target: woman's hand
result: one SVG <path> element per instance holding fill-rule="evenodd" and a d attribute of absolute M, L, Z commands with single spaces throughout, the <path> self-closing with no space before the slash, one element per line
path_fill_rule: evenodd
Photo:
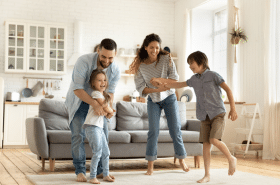
<path fill-rule="evenodd" d="M 161 78 L 152 78 L 150 81 L 151 84 L 156 87 L 159 87 L 162 83 L 160 79 Z"/>
<path fill-rule="evenodd" d="M 166 87 L 166 83 L 161 83 L 158 87 L 157 89 L 159 93 L 160 92 L 170 90 L 170 88 Z"/>

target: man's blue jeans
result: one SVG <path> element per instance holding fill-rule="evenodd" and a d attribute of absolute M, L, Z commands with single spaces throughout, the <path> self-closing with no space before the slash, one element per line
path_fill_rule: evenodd
<path fill-rule="evenodd" d="M 89 142 L 89 144 L 92 150 L 93 155 L 92 156 L 90 170 L 90 177 L 91 179 L 96 178 L 97 173 L 97 169 L 98 163 L 100 160 L 102 155 L 103 175 L 103 177 L 105 177 L 109 175 L 109 159 L 110 151 L 108 145 L 108 144 L 103 128 L 97 126 L 91 125 L 92 126 L 87 126 L 85 129 L 86 136 Z"/>
<path fill-rule="evenodd" d="M 170 135 L 173 140 L 175 155 L 176 158 L 183 159 L 186 157 L 186 153 L 183 142 L 182 137 L 181 128 L 181 124 L 178 105 L 176 96 L 175 97 L 175 94 L 169 96 L 165 99 L 160 102 L 155 102 L 157 103 L 152 102 L 151 98 L 149 96 L 148 98 L 147 107 L 149 124 L 149 128 L 147 144 L 146 151 L 146 160 L 151 161 L 153 161 L 157 159 L 157 147 L 159 131 L 159 123 L 161 114 L 161 110 L 164 109 L 166 116 Z"/>
<path fill-rule="evenodd" d="M 75 166 L 75 172 L 77 176 L 80 173 L 86 174 L 86 168 L 85 166 L 86 162 L 86 158 L 84 142 L 86 136 L 85 135 L 85 129 L 82 127 L 83 125 L 88 112 L 89 106 L 86 102 L 82 102 L 79 108 L 76 112 L 74 117 L 71 123 L 70 124 L 70 129 L 72 134 L 71 143 L 71 148 L 73 160 L 74 168 Z M 107 140 L 108 142 L 108 135 L 107 118 L 104 118 L 104 132 Z M 100 159 L 97 169 L 97 175 L 103 172 L 102 165 L 102 159 Z"/>

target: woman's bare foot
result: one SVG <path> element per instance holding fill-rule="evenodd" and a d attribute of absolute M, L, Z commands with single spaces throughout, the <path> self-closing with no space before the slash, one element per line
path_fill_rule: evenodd
<path fill-rule="evenodd" d="M 234 174 L 236 170 L 237 160 L 233 155 L 229 161 L 229 166 L 228 175 L 233 175 Z"/>
<path fill-rule="evenodd" d="M 189 170 L 189 168 L 185 163 L 184 159 L 179 159 L 179 162 L 182 169 L 186 172 L 190 171 Z"/>
<path fill-rule="evenodd" d="M 91 178 L 89 182 L 93 184 L 100 184 L 100 183 L 97 178 L 93 178 L 92 180 Z"/>
<path fill-rule="evenodd" d="M 210 176 L 204 176 L 203 178 L 197 181 L 197 183 L 205 183 L 210 181 Z"/>
<path fill-rule="evenodd" d="M 77 181 L 80 182 L 87 182 L 87 178 L 86 177 L 83 173 L 79 173 L 77 176 Z"/>
<path fill-rule="evenodd" d="M 103 173 L 100 174 L 95 177 L 99 178 L 103 178 Z M 112 179 L 114 179 L 116 178 L 112 175 L 110 175 L 108 176 Z"/>
<path fill-rule="evenodd" d="M 111 182 L 114 182 L 115 180 L 110 177 L 110 175 L 107 176 L 102 179 L 105 181 Z"/>
<path fill-rule="evenodd" d="M 144 174 L 147 175 L 153 175 L 153 170 L 154 164 L 153 166 L 153 161 L 148 161 L 148 169 L 146 173 Z"/>

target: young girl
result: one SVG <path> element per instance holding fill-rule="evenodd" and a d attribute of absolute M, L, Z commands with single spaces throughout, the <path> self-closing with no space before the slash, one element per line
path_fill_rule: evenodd
<path fill-rule="evenodd" d="M 152 79 L 152 81 L 160 86 L 171 88 L 180 88 L 188 86 L 193 87 L 197 98 L 197 107 L 196 111 L 197 117 L 201 121 L 200 136 L 199 140 L 203 145 L 203 154 L 205 170 L 205 176 L 201 179 L 196 182 L 201 183 L 205 183 L 210 181 L 210 170 L 211 144 L 217 147 L 228 159 L 229 165 L 228 175 L 233 175 L 236 169 L 237 159 L 231 155 L 226 145 L 221 140 L 223 134 L 225 123 L 224 117 L 226 113 L 223 101 L 221 97 L 221 87 L 226 91 L 229 101 L 230 105 L 230 111 L 228 116 L 233 122 L 238 118 L 235 108 L 235 104 L 232 93 L 230 89 L 227 85 L 222 77 L 218 73 L 211 71 L 208 65 L 208 61 L 207 57 L 203 52 L 198 51 L 189 55 L 187 62 L 190 66 L 190 68 L 195 74 L 189 80 L 182 82 L 171 82 L 166 79 L 160 78 Z"/>
<path fill-rule="evenodd" d="M 104 117 L 95 115 L 92 107 L 90 106 L 84 125 L 85 130 L 85 134 L 89 142 L 89 144 L 92 150 L 93 154 L 91 161 L 90 174 L 90 183 L 95 184 L 100 184 L 96 177 L 98 163 L 100 158 L 102 154 L 103 176 L 103 180 L 111 182 L 115 181 L 109 175 L 109 157 L 110 153 L 107 142 L 106 137 L 103 130 Z M 115 111 L 107 104 L 110 102 L 110 95 L 105 92 L 107 85 L 107 80 L 105 72 L 101 70 L 94 70 L 91 75 L 90 80 L 90 84 L 93 90 L 92 95 L 91 93 L 92 98 L 96 99 L 99 104 L 103 106 L 103 109 L 106 113 L 111 114 Z"/>
<path fill-rule="evenodd" d="M 169 81 L 177 81 L 179 77 L 177 73 L 175 65 L 168 52 L 161 49 L 161 40 L 159 36 L 155 34 L 151 34 L 146 36 L 141 47 L 136 56 L 133 62 L 130 66 L 130 71 L 135 74 L 134 80 L 135 82 L 136 88 L 143 97 L 148 95 L 147 109 L 148 111 L 149 129 L 146 150 L 146 160 L 148 160 L 148 169 L 146 175 L 153 175 L 153 170 L 154 162 L 157 158 L 157 146 L 159 133 L 161 110 L 164 109 L 167 119 L 168 129 L 174 144 L 175 157 L 179 159 L 180 165 L 183 170 L 187 172 L 189 169 L 184 160 L 187 156 L 182 137 L 180 115 L 179 115 L 177 99 L 174 91 L 164 87 L 157 87 L 149 81 L 154 77 L 168 78 Z"/>

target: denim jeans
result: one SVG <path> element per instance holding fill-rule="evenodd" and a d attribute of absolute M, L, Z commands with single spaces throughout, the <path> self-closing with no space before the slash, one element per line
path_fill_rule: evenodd
<path fill-rule="evenodd" d="M 103 177 L 105 177 L 109 175 L 109 159 L 110 151 L 109 149 L 107 140 L 104 133 L 103 128 L 96 126 L 92 125 L 85 128 L 85 130 L 86 136 L 89 142 L 89 144 L 92 150 L 93 154 L 91 161 L 90 172 L 90 178 L 96 178 L 97 173 L 97 169 L 98 163 L 102 156 L 103 173 Z"/>
<path fill-rule="evenodd" d="M 75 168 L 75 174 L 77 175 L 80 173 L 86 174 L 86 168 L 85 166 L 86 162 L 86 158 L 84 142 L 86 136 L 85 135 L 85 129 L 82 128 L 83 125 L 88 112 L 89 106 L 86 102 L 82 102 L 79 108 L 76 112 L 74 117 L 71 123 L 70 124 L 70 129 L 72 134 L 71 143 L 71 149 L 73 160 L 73 164 Z M 108 128 L 107 124 L 108 120 L 107 118 L 104 118 L 104 126 L 103 130 L 107 140 L 108 142 Z M 102 160 L 100 160 L 98 164 L 97 173 L 97 175 L 103 172 L 102 165 Z"/>
<path fill-rule="evenodd" d="M 159 102 L 153 103 L 150 97 L 148 97 L 147 108 L 148 112 L 149 128 L 147 144 L 146 151 L 146 160 L 151 161 L 153 161 L 157 159 L 157 146 L 159 131 L 159 125 L 161 113 L 161 111 L 163 108 L 166 115 L 169 132 L 169 133 L 173 141 L 174 149 L 176 158 L 183 159 L 186 157 L 186 153 L 183 142 L 182 137 L 181 128 L 181 124 L 178 105 L 176 96 L 174 94 L 169 96 L 165 99 Z"/>

